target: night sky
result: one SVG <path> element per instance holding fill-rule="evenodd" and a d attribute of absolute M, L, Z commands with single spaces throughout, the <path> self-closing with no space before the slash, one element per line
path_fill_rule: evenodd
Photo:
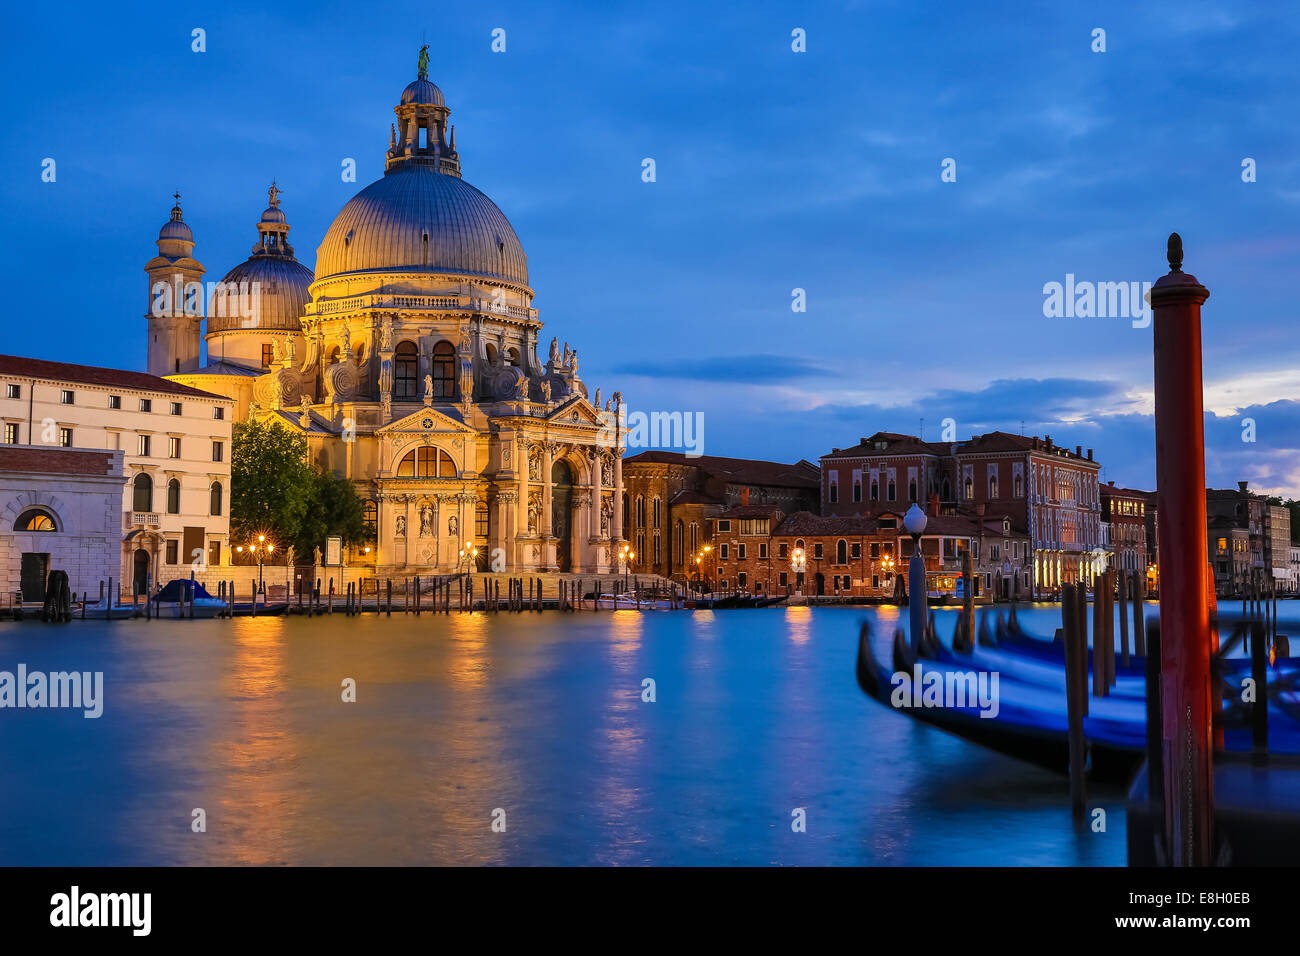
<path fill-rule="evenodd" d="M 430 43 L 430 74 L 450 106 L 465 178 L 497 201 L 523 241 L 545 333 L 577 346 L 588 387 L 623 391 L 630 409 L 703 412 L 706 454 L 811 460 L 883 428 L 938 439 L 941 419 L 955 418 L 959 437 L 996 427 L 1094 448 L 1107 478 L 1137 488 L 1154 486 L 1151 333 L 1122 318 L 1045 318 L 1044 283 L 1152 281 L 1165 272 L 1166 235 L 1181 232 L 1188 270 L 1212 290 L 1204 312 L 1208 482 L 1300 495 L 1300 337 L 1296 330 L 1300 155 L 1295 117 L 1297 22 L 1285 4 L 1202 3 L 802 4 L 746 4 L 718 12 L 693 3 L 466 5 L 279 2 L 239 13 L 223 3 L 140 12 L 105 4 L 22 5 L 8 13 L 0 66 L 3 88 L 0 266 L 8 293 L 0 352 L 143 369 L 146 263 L 177 188 L 211 281 L 247 257 L 271 179 L 278 181 L 298 258 L 310 267 L 327 225 L 350 197 L 381 174 L 393 105 L 414 74 L 420 42 Z M 193 28 L 206 30 L 207 53 L 191 52 Z M 41 182 L 44 158 L 57 160 L 57 182 Z M 807 53 L 791 52 L 793 29 L 806 30 Z M 354 157 L 358 182 L 342 182 L 341 163 Z M 807 312 L 791 312 L 793 289 L 806 290 Z M 956 182 L 941 182 L 943 159 L 956 159 Z M 491 51 L 493 29 L 505 29 L 506 53 Z M 641 181 L 645 157 L 655 159 L 657 182 Z M 1256 442 L 1242 442 L 1243 418 L 1255 419 Z M 1092 52 L 1094 28 L 1105 29 L 1106 52 Z M 1245 158 L 1255 160 L 1257 182 L 1242 182 Z"/>

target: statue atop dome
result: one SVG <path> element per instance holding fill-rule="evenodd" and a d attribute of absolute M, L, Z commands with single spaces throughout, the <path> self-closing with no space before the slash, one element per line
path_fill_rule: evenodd
<path fill-rule="evenodd" d="M 428 49 L 428 45 L 426 44 L 421 47 L 418 58 L 417 69 L 418 79 L 427 80 L 427 73 L 429 60 Z"/>

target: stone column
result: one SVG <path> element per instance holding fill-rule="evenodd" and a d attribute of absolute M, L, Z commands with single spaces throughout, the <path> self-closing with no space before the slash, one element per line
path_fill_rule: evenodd
<path fill-rule="evenodd" d="M 622 509 L 624 492 L 622 476 L 621 461 L 623 450 L 615 447 L 612 451 L 614 464 L 613 487 L 614 491 L 613 512 L 611 518 L 611 543 L 614 547 L 623 540 L 622 515 Z"/>
<path fill-rule="evenodd" d="M 593 553 L 595 548 L 590 543 L 590 507 L 591 491 L 587 489 L 575 489 L 573 495 L 571 520 L 574 525 L 571 536 L 571 552 L 570 557 L 571 567 L 576 571 L 594 571 L 596 564 Z"/>
<path fill-rule="evenodd" d="M 552 517 L 552 478 L 553 458 L 557 445 L 552 442 L 548 441 L 543 444 L 543 450 L 541 466 L 541 480 L 543 496 L 542 501 L 542 513 L 538 531 L 545 537 L 553 536 Z"/>
<path fill-rule="evenodd" d="M 592 498 L 588 522 L 591 530 L 589 537 L 597 540 L 601 536 L 600 515 L 600 509 L 602 494 L 602 467 L 603 457 L 601 449 L 597 448 L 590 451 L 589 458 L 591 465 L 591 480 Z"/>
<path fill-rule="evenodd" d="M 514 546 L 515 536 L 515 520 L 517 512 L 515 505 L 517 495 L 515 491 L 508 490 L 499 492 L 497 498 L 497 532 L 498 544 L 504 556 L 504 570 L 511 571 L 515 570 Z M 489 554 L 489 568 L 493 557 Z"/>

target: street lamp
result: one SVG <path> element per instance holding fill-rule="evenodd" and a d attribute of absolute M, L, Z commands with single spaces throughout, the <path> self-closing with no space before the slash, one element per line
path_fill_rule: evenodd
<path fill-rule="evenodd" d="M 242 554 L 245 550 L 257 559 L 259 571 L 258 586 L 258 592 L 264 593 L 263 572 L 263 561 L 273 554 L 275 545 L 266 541 L 264 533 L 257 536 L 257 544 L 250 544 L 246 547 L 237 545 L 236 552 Z"/>
<path fill-rule="evenodd" d="M 806 569 L 806 550 L 800 547 L 795 547 L 791 554 L 791 567 L 792 571 L 796 576 L 796 589 L 798 593 L 802 594 L 802 586 L 799 576 L 805 573 Z"/>
<path fill-rule="evenodd" d="M 635 552 L 631 548 L 629 544 L 625 543 L 621 545 L 619 552 L 619 557 L 624 566 L 625 578 L 625 589 L 628 582 L 628 578 L 630 571 L 630 563 L 635 557 Z"/>
<path fill-rule="evenodd" d="M 921 553 L 920 539 L 929 521 L 925 514 L 914 501 L 904 517 L 904 526 L 914 542 L 909 567 L 909 609 L 911 636 L 911 648 L 913 660 L 918 656 L 921 636 L 926 626 L 927 609 L 928 603 L 927 598 L 924 560 Z"/>
<path fill-rule="evenodd" d="M 472 576 L 473 570 L 473 562 L 476 560 L 479 549 L 473 545 L 471 541 L 466 541 L 463 548 L 459 551 L 460 559 L 465 562 L 467 569 L 467 573 Z"/>

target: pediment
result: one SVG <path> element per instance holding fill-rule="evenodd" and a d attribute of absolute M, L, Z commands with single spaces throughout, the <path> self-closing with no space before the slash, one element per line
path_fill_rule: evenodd
<path fill-rule="evenodd" d="M 579 396 L 575 396 L 549 412 L 543 419 L 549 422 L 566 423 L 588 425 L 603 425 L 599 412 L 586 399 Z"/>
<path fill-rule="evenodd" d="M 401 434 L 437 434 L 441 433 L 476 434 L 476 430 L 463 422 L 431 407 L 425 407 L 391 422 L 376 430 L 376 434 L 392 437 Z"/>

